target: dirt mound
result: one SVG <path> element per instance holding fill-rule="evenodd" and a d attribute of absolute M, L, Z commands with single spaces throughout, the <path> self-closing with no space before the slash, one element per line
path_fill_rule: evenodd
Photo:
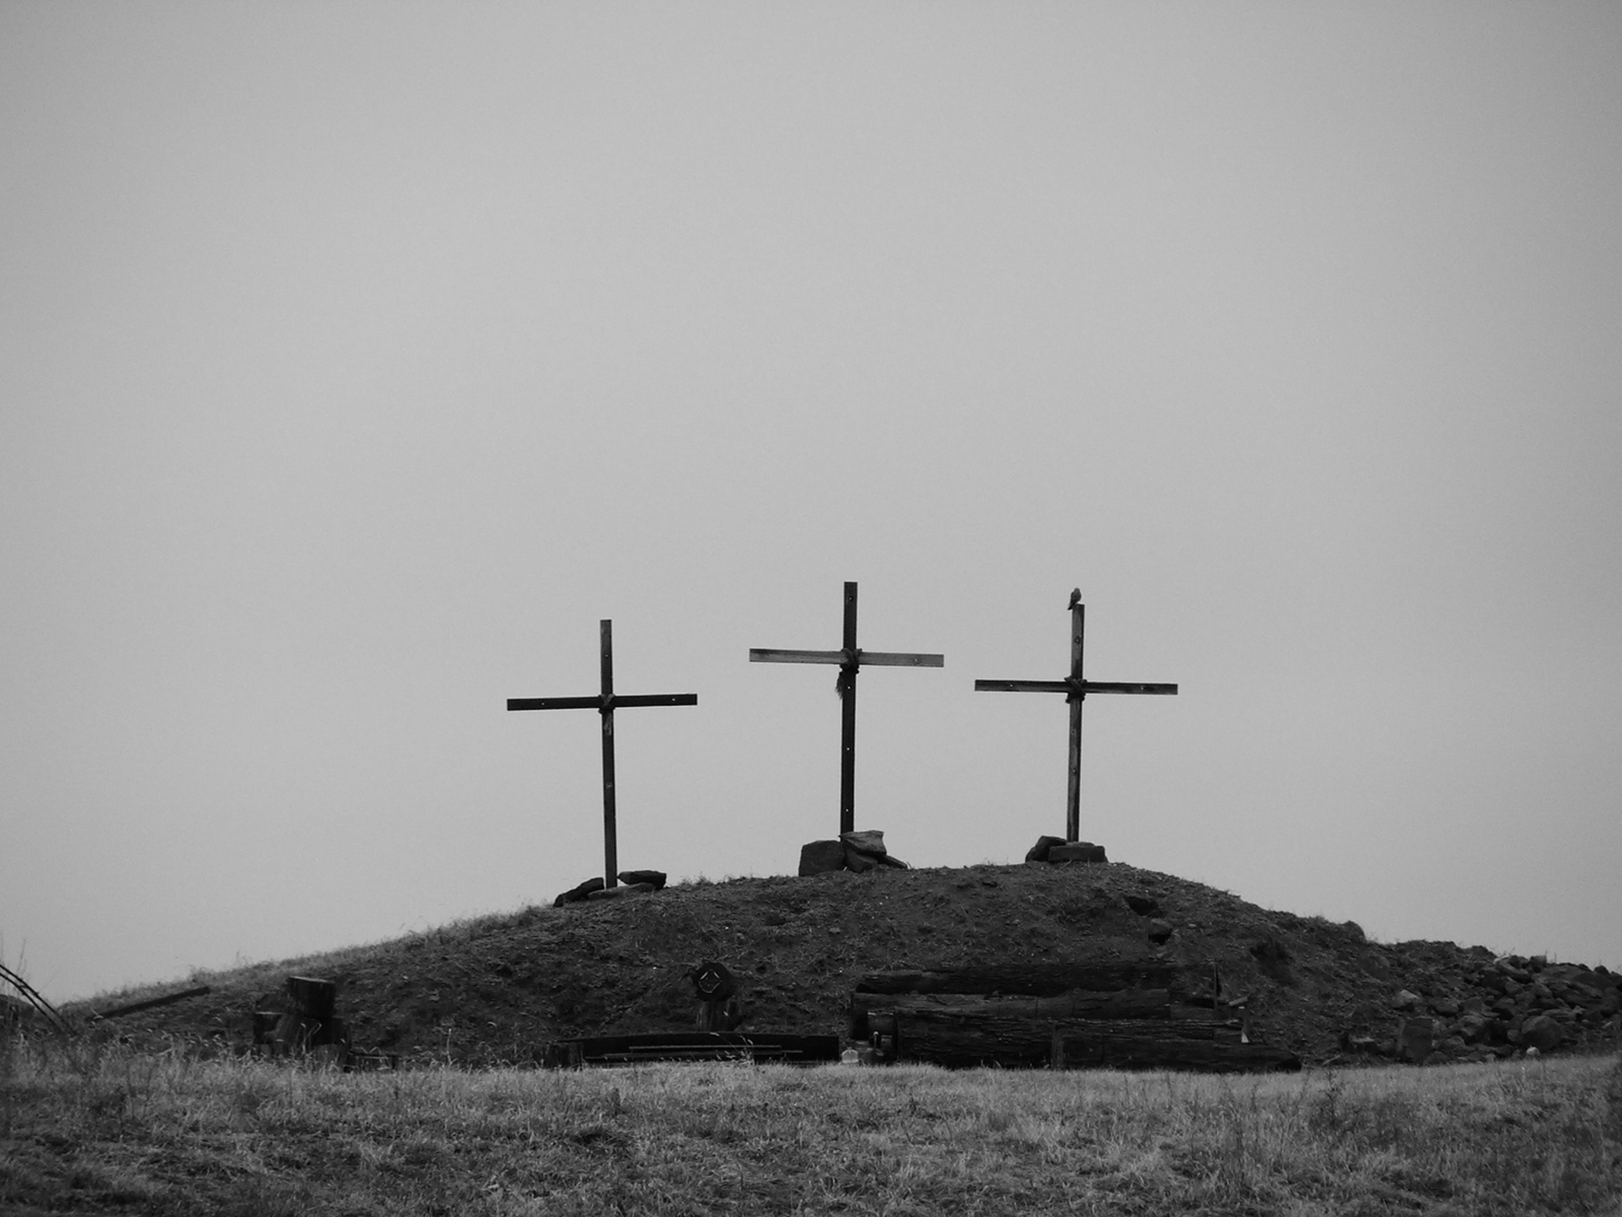
<path fill-rule="evenodd" d="M 523 909 L 367 947 L 194 977 L 212 992 L 103 1024 L 131 1037 L 200 1036 L 237 1050 L 251 1042 L 253 1009 L 279 1007 L 281 985 L 290 972 L 333 978 L 355 1044 L 400 1053 L 405 1060 L 482 1064 L 532 1062 L 551 1039 L 691 1028 L 697 1006 L 687 971 L 703 959 L 720 960 L 740 980 L 747 1030 L 844 1035 L 850 991 L 863 973 L 989 963 L 1145 959 L 1218 966 L 1224 1001 L 1244 1004 L 1253 1031 L 1315 1063 L 1359 1053 L 1394 1055 L 1419 1043 L 1443 1059 L 1507 1054 L 1535 1042 L 1545 1051 L 1616 1040 L 1621 978 L 1602 969 L 1516 958 L 1497 960 L 1488 949 L 1435 942 L 1374 943 L 1354 924 L 1268 911 L 1204 885 L 1120 864 L 1032 865 L 753 878 L 683 885 L 618 900 Z M 80 1004 L 79 1013 L 140 998 L 141 992 Z"/>

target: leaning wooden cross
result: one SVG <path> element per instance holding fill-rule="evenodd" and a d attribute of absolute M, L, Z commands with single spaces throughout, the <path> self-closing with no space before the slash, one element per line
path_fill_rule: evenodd
<path fill-rule="evenodd" d="M 819 651 L 752 648 L 749 652 L 750 662 L 837 664 L 841 669 L 835 685 L 842 702 L 840 829 L 841 834 L 854 831 L 854 804 L 856 677 L 860 666 L 944 667 L 944 656 L 939 654 L 893 653 L 860 650 L 857 645 L 857 582 L 845 582 L 844 587 L 843 648 L 837 651 Z"/>
<path fill-rule="evenodd" d="M 1079 840 L 1079 806 L 1081 761 L 1082 702 L 1088 693 L 1153 694 L 1174 695 L 1179 691 L 1177 684 L 1100 682 L 1087 681 L 1082 676 L 1085 607 L 1081 603 L 1079 587 L 1072 592 L 1069 607 L 1072 619 L 1071 672 L 1065 679 L 1056 681 L 1006 680 L 975 680 L 975 691 L 1032 691 L 1065 693 L 1070 710 L 1069 770 L 1066 841 Z"/>
<path fill-rule="evenodd" d="M 617 856 L 613 711 L 632 707 L 697 705 L 697 694 L 616 695 L 613 688 L 611 619 L 600 622 L 601 692 L 598 696 L 507 699 L 508 711 L 589 708 L 598 710 L 601 716 L 605 862 L 604 883 L 608 889 L 617 886 Z"/>

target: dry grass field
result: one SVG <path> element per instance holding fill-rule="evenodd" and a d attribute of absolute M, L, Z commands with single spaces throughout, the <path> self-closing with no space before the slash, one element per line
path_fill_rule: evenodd
<path fill-rule="evenodd" d="M 1410 1069 L 1313 1070 L 1293 1076 L 1217 1077 L 1165 1074 L 946 1071 L 922 1067 L 670 1065 L 578 1072 L 441 1067 L 355 1075 L 248 1057 L 203 1057 L 179 1043 L 158 1054 L 103 1041 L 12 1038 L 0 1051 L 0 1210 L 10 1217 L 59 1212 L 98 1214 L 742 1214 L 1459 1214 L 1617 1213 L 1622 1189 L 1622 1060 L 1612 1054 Z"/>

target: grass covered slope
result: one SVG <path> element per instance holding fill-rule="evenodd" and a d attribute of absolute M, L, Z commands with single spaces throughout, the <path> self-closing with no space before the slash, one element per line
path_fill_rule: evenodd
<path fill-rule="evenodd" d="M 49 1212 L 280 1217 L 324 1212 L 369 1217 L 744 1213 L 1217 1215 L 1424 1214 L 1434 1217 L 1519 1217 L 1549 1213 L 1614 1213 L 1622 1176 L 1622 1068 L 1614 1056 L 1512 1061 L 1422 1071 L 1392 1067 L 1243 1078 L 1102 1072 L 758 1067 L 720 1063 L 577 1071 L 428 1069 L 351 1075 L 253 1058 L 212 1059 L 49 1040 L 0 1047 L 0 1211 L 21 1217 Z"/>
<path fill-rule="evenodd" d="M 356 1046 L 380 1046 L 413 1059 L 476 1065 L 531 1062 L 549 1040 L 595 1035 L 690 1028 L 697 1006 L 685 971 L 704 959 L 720 959 L 741 981 L 746 1030 L 844 1034 L 849 992 L 860 975 L 872 971 L 979 964 L 1154 957 L 1220 967 L 1224 998 L 1245 1000 L 1254 1028 L 1311 1063 L 1336 1056 L 1347 1033 L 1389 1043 L 1400 1015 L 1391 1001 L 1406 990 L 1446 1028 L 1463 1016 L 1470 997 L 1506 1000 L 1486 982 L 1509 984 L 1530 1012 L 1535 987 L 1502 977 L 1488 950 L 1441 943 L 1371 944 L 1356 926 L 1262 910 L 1230 894 L 1168 875 L 1112 864 L 996 866 L 741 879 L 677 886 L 654 894 L 492 916 L 371 946 L 195 977 L 211 994 L 108 1023 L 122 1034 L 218 1037 L 235 1047 L 249 1042 L 253 1008 L 279 1008 L 284 977 L 293 972 L 333 979 Z M 1601 1039 L 1615 1028 L 1616 976 L 1569 967 L 1564 973 L 1592 990 L 1546 975 L 1572 995 L 1566 1002 L 1544 987 L 1577 1038 Z M 87 1004 L 106 1009 L 154 991 L 112 995 Z"/>

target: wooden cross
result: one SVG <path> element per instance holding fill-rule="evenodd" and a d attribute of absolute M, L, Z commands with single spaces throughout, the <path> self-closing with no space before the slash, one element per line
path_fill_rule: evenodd
<path fill-rule="evenodd" d="M 881 666 L 944 667 L 944 656 L 939 654 L 893 653 L 860 650 L 857 645 L 857 582 L 844 582 L 843 647 L 838 651 L 817 651 L 751 648 L 749 654 L 750 662 L 837 664 L 840 668 L 836 689 L 842 701 L 842 732 L 840 818 L 842 834 L 854 830 L 855 727 L 856 717 L 856 676 L 861 665 Z"/>
<path fill-rule="evenodd" d="M 617 886 L 617 857 L 614 742 L 614 710 L 633 707 L 697 705 L 697 694 L 616 695 L 613 688 L 611 619 L 600 622 L 601 692 L 598 696 L 507 699 L 508 711 L 590 708 L 598 710 L 601 716 L 605 862 L 604 884 L 608 889 Z"/>
<path fill-rule="evenodd" d="M 1155 694 L 1174 695 L 1179 691 L 1176 684 L 1097 682 L 1084 680 L 1082 673 L 1085 609 L 1081 603 L 1079 588 L 1072 592 L 1069 606 L 1072 618 L 1071 671 L 1066 679 L 1055 681 L 980 680 L 974 682 L 974 691 L 1032 691 L 1065 693 L 1070 710 L 1069 771 L 1066 841 L 1079 840 L 1079 804 L 1081 763 L 1082 702 L 1088 693 Z"/>

